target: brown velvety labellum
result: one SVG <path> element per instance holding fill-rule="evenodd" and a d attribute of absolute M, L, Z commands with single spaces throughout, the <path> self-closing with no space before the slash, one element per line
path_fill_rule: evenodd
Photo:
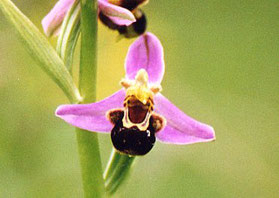
<path fill-rule="evenodd" d="M 141 123 L 143 122 L 146 116 L 148 111 L 148 107 L 147 107 L 144 105 L 140 103 L 140 104 L 135 105 L 133 106 L 129 106 L 128 109 L 128 114 L 129 118 L 132 123 L 137 123 L 135 124 Z"/>
<path fill-rule="evenodd" d="M 155 134 L 155 130 L 151 124 L 153 121 L 151 117 L 147 130 L 143 131 L 140 130 L 135 126 L 128 128 L 124 127 L 123 125 L 122 118 L 118 120 L 118 121 L 113 128 L 111 132 L 111 138 L 114 148 L 121 153 L 122 153 L 135 156 L 136 155 L 144 155 L 148 153 L 153 147 L 155 143 L 156 139 Z"/>

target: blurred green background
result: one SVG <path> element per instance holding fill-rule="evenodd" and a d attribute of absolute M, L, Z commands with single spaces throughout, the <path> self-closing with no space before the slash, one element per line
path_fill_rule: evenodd
<path fill-rule="evenodd" d="M 209 124 L 215 128 L 217 138 L 215 142 L 184 146 L 168 145 L 158 142 L 150 154 L 139 158 L 128 181 L 115 197 L 163 197 L 226 198 L 245 197 L 274 198 L 279 196 L 279 63 L 279 7 L 278 0 L 216 0 L 212 1 L 190 0 L 151 0 L 144 8 L 149 22 L 148 30 L 159 36 L 165 50 L 166 71 L 163 83 L 163 94 L 190 116 Z M 54 116 L 54 111 L 58 105 L 68 103 L 62 92 L 32 60 L 1 13 L 0 14 L 0 169 L 0 197 L 79 197 L 83 196 L 74 128 Z M 99 24 L 98 99 L 102 99 L 120 88 L 118 82 L 124 75 L 123 63 L 128 47 L 134 40 L 123 40 L 116 42 L 117 34 Z M 40 21 L 57 1 L 29 0 L 15 0 L 16 5 L 42 30 Z M 110 138 L 106 135 L 99 135 L 104 166 L 110 154 L 111 148 Z M 50 40 L 55 46 L 55 37 Z"/>

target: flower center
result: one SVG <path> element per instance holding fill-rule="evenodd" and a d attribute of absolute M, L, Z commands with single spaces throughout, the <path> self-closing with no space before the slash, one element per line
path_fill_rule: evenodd
<path fill-rule="evenodd" d="M 128 80 L 126 79 L 121 81 L 122 86 L 126 89 L 126 97 L 124 101 L 124 109 L 113 109 L 107 112 L 107 116 L 110 121 L 114 126 L 111 132 L 111 139 L 115 149 L 119 152 L 130 155 L 144 155 L 149 152 L 152 148 L 156 140 L 155 134 L 159 131 L 165 127 L 166 121 L 163 117 L 153 111 L 154 106 L 153 99 L 155 94 L 161 90 L 161 85 L 156 85 L 148 86 L 148 76 L 147 72 L 143 69 L 138 71 L 135 80 Z"/>
<path fill-rule="evenodd" d="M 139 127 L 137 128 L 141 130 L 145 130 L 148 128 L 149 122 L 150 117 L 153 111 L 154 107 L 153 99 L 155 94 L 160 91 L 160 86 L 156 86 L 148 87 L 148 76 L 147 72 L 143 69 L 138 71 L 134 81 L 126 80 L 122 80 L 121 83 L 124 88 L 126 88 L 126 97 L 124 101 L 124 109 L 123 126 L 129 128 L 134 126 Z"/>

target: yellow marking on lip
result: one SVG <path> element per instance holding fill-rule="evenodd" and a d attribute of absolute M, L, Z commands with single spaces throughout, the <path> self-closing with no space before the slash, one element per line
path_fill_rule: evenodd
<path fill-rule="evenodd" d="M 126 97 L 133 96 L 135 96 L 138 100 L 144 104 L 148 104 L 146 103 L 150 100 L 149 99 L 153 100 L 153 96 L 154 94 L 150 88 L 148 86 L 148 76 L 147 72 L 143 69 L 140 69 L 137 74 L 134 81 L 126 80 L 122 80 L 121 83 L 124 88 L 126 88 Z"/>

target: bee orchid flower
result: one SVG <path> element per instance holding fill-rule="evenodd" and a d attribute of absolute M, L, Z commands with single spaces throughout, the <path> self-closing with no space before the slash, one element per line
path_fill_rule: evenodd
<path fill-rule="evenodd" d="M 50 12 L 46 15 L 42 21 L 42 25 L 45 33 L 48 36 L 50 36 L 57 33 L 68 11 L 76 0 L 59 0 Z M 115 23 L 119 25 L 129 25 L 134 22 L 136 21 L 136 20 L 132 12 L 131 12 L 127 9 L 111 3 L 107 0 L 98 0 L 98 4 L 99 12 L 101 12 L 108 17 Z"/>
<path fill-rule="evenodd" d="M 146 33 L 138 38 L 130 47 L 127 55 L 125 64 L 126 76 L 121 82 L 123 88 L 112 95 L 98 102 L 89 104 L 84 104 L 62 105 L 57 108 L 56 115 L 72 125 L 93 132 L 110 133 L 112 142 L 115 149 L 121 153 L 132 155 L 143 155 L 149 152 L 153 146 L 156 139 L 164 143 L 177 144 L 188 144 L 211 141 L 215 139 L 214 129 L 210 126 L 200 122 L 188 116 L 161 94 L 161 83 L 164 73 L 164 67 L 163 48 L 160 42 L 156 36 L 150 33 Z"/>
<path fill-rule="evenodd" d="M 121 27 L 122 32 L 124 27 L 128 26 L 137 21 L 136 17 L 137 18 L 140 14 L 137 8 L 138 6 L 143 4 L 147 2 L 146 0 L 134 0 L 130 2 L 123 0 L 98 0 L 98 8 L 99 16 L 102 16 L 102 18 L 106 18 L 107 23 L 112 23 L 116 27 Z M 50 12 L 43 18 L 42 23 L 43 28 L 46 35 L 50 36 L 59 34 L 60 28 L 64 18 L 69 10 L 76 0 L 59 0 Z M 107 25 L 109 24 L 104 24 Z"/>

